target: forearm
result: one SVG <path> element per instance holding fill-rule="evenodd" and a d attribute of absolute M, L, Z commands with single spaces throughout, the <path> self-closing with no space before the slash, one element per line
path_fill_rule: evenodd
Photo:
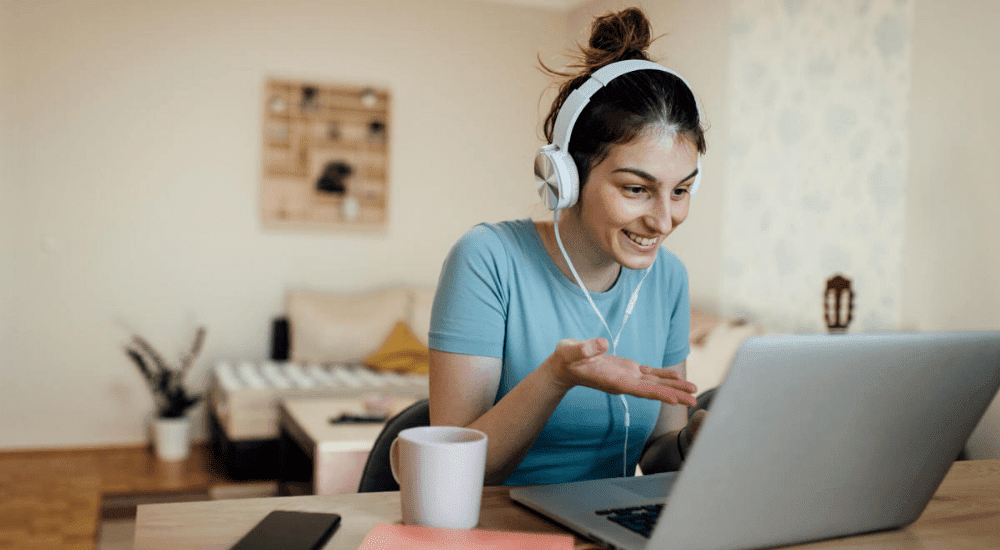
<path fill-rule="evenodd" d="M 490 486 L 502 483 L 518 466 L 567 392 L 551 380 L 546 370 L 540 368 L 529 374 L 497 403 L 468 426 L 485 432 L 488 436 L 488 447 L 485 483 Z"/>
<path fill-rule="evenodd" d="M 556 381 L 552 371 L 554 358 L 550 356 L 540 366 L 525 377 L 500 400 L 495 402 L 500 382 L 502 366 L 499 358 L 462 355 L 431 350 L 430 387 L 430 416 L 432 425 L 466 426 L 483 431 L 489 437 L 485 480 L 487 484 L 501 484 L 520 463 L 571 386 Z"/>

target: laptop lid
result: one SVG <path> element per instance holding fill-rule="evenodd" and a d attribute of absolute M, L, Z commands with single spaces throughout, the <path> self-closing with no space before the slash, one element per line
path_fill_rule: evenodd
<path fill-rule="evenodd" d="M 918 518 L 1000 387 L 1000 332 L 762 336 L 749 339 L 739 350 L 727 378 L 721 386 L 647 547 L 732 549 L 783 545 L 905 526 Z"/>
<path fill-rule="evenodd" d="M 763 336 L 750 339 L 740 347 L 681 472 L 676 476 L 648 476 L 511 489 L 511 498 L 585 535 L 619 548 L 721 549 L 775 546 L 904 526 L 919 516 L 1000 386 L 1000 332 L 984 333 L 949 333 Z M 608 507 L 655 503 L 672 483 L 666 506 L 649 540 L 642 538 L 594 513 Z"/>

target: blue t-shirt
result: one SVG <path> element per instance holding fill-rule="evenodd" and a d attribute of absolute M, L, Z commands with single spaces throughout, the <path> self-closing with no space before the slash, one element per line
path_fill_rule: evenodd
<path fill-rule="evenodd" d="M 601 336 L 612 339 L 577 284 L 562 274 L 545 249 L 531 219 L 477 225 L 458 240 L 444 262 L 433 305 L 429 348 L 452 353 L 502 358 L 502 372 L 496 402 L 553 353 L 558 342 L 565 338 L 584 340 Z M 575 387 L 567 393 L 518 467 L 504 483 L 511 485 L 542 484 L 622 476 L 625 439 L 624 409 L 619 396 L 585 387 Z M 690 318 L 687 273 L 679 258 L 662 248 L 641 288 L 634 310 L 621 334 L 615 354 L 654 367 L 673 366 L 688 356 Z M 630 418 L 626 472 L 633 473 L 642 449 L 655 424 L 660 402 L 627 396 Z M 612 332 L 618 333 L 628 301 L 644 273 L 622 267 L 619 278 L 609 291 L 591 294 Z"/>

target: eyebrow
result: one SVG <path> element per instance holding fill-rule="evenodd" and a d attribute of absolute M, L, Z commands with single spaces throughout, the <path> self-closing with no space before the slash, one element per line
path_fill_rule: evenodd
<path fill-rule="evenodd" d="M 629 173 L 637 176 L 651 183 L 660 184 L 661 182 L 651 174 L 645 171 L 636 168 L 624 167 L 612 171 L 612 173 L 623 172 Z M 696 176 L 699 170 L 696 168 L 692 173 L 678 182 L 679 185 L 690 180 Z"/>

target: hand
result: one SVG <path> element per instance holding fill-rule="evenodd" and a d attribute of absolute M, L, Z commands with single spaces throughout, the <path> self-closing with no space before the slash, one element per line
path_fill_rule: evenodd
<path fill-rule="evenodd" d="M 676 371 L 642 365 L 632 360 L 606 354 L 609 346 L 605 338 L 596 338 L 581 342 L 573 339 L 559 341 L 553 354 L 546 360 L 546 364 L 557 384 L 567 389 L 580 385 L 600 390 L 612 394 L 627 394 L 643 398 L 654 399 L 671 404 L 697 405 L 694 394 L 697 390 L 695 385 L 682 379 Z"/>
<path fill-rule="evenodd" d="M 704 409 L 699 409 L 692 414 L 685 429 L 683 431 L 683 436 L 685 440 L 682 444 L 684 449 L 689 448 L 696 436 L 707 415 L 707 411 Z"/>

